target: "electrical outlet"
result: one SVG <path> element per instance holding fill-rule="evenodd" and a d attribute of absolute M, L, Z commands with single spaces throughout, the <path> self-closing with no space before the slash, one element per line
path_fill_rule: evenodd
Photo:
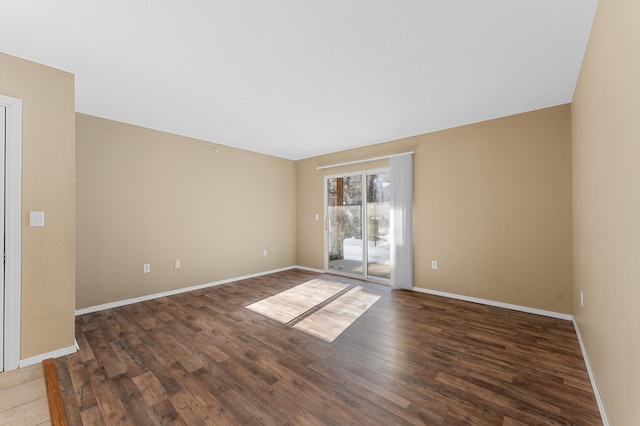
<path fill-rule="evenodd" d="M 265 247 L 265 249 L 263 249 L 263 256 L 267 256 L 268 255 L 268 251 Z"/>
<path fill-rule="evenodd" d="M 438 268 L 438 262 L 437 260 L 433 260 L 432 262 L 432 266 L 431 266 L 433 270 L 437 270 Z"/>
<path fill-rule="evenodd" d="M 177 269 L 181 268 L 181 261 L 179 260 L 175 260 L 174 263 L 174 268 Z"/>
<path fill-rule="evenodd" d="M 143 273 L 149 273 L 150 271 L 150 264 L 143 264 Z"/>

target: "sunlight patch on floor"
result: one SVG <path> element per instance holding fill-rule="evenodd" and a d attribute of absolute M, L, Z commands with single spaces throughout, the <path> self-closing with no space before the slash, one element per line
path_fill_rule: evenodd
<path fill-rule="evenodd" d="M 314 279 L 282 292 L 246 306 L 247 309 L 292 327 L 327 342 L 332 342 L 376 302 L 381 296 L 366 292 L 362 286 L 357 286 L 331 281 L 319 279 Z"/>
<path fill-rule="evenodd" d="M 332 342 L 356 320 L 380 299 L 381 296 L 365 292 L 363 287 L 357 286 L 335 300 L 307 317 L 296 323 L 293 327 L 328 342 Z"/>
<path fill-rule="evenodd" d="M 348 284 L 317 279 L 314 279 L 247 306 L 246 308 L 267 317 L 282 323 L 288 323 L 290 322 L 349 287 Z"/>

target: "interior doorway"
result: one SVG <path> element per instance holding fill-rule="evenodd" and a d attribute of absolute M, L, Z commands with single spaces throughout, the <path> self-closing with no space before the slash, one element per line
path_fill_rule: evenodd
<path fill-rule="evenodd" d="M 354 277 L 359 277 L 390 284 L 391 274 L 390 249 L 391 241 L 390 210 L 390 176 L 388 168 L 325 177 L 325 201 L 326 233 L 325 270 L 332 273 Z"/>

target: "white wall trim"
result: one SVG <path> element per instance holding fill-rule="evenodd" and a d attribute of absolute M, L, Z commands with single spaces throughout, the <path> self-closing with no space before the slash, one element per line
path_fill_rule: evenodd
<path fill-rule="evenodd" d="M 418 292 L 456 299 L 476 303 L 508 309 L 528 313 L 561 319 L 571 321 L 573 320 L 573 315 L 538 309 L 524 306 L 511 304 L 490 300 L 444 292 L 435 290 L 431 290 L 418 287 L 413 287 L 412 290 Z"/>
<path fill-rule="evenodd" d="M 20 364 L 20 353 L 21 269 L 21 169 L 22 135 L 22 100 L 0 95 L 0 104 L 6 108 L 5 177 L 5 249 L 7 257 L 5 264 L 4 357 L 4 371 L 12 370 L 18 368 Z"/>
<path fill-rule="evenodd" d="M 414 287 L 412 291 L 492 306 L 571 321 L 574 326 L 596 399 L 602 418 L 604 426 L 609 426 L 602 400 L 598 391 L 594 376 L 592 372 L 576 320 L 572 315 L 523 306 L 440 291 Z M 326 273 L 322 269 L 311 268 L 298 265 L 292 266 L 213 282 L 129 299 L 79 309 L 74 312 L 76 316 L 155 299 L 201 289 L 230 283 L 242 280 L 294 269 L 299 269 L 311 272 Z M 48 358 L 55 358 L 76 352 L 79 348 L 77 340 L 73 346 L 33 357 L 20 361 L 20 367 L 31 365 Z"/>
<path fill-rule="evenodd" d="M 76 316 L 100 311 L 128 305 L 141 302 L 169 296 L 216 286 L 275 273 L 295 269 L 297 266 L 288 266 L 290 267 L 281 268 L 262 272 L 233 278 L 207 283 L 153 294 L 137 297 L 79 309 L 74 312 Z"/>
<path fill-rule="evenodd" d="M 580 332 L 575 316 L 572 321 L 580 346 L 583 357 L 588 373 L 596 400 L 601 415 L 602 421 L 604 426 L 609 426 L 609 423 L 606 414 L 603 402 L 599 393 L 596 382 L 595 377 L 591 368 L 587 354 Z"/>
<path fill-rule="evenodd" d="M 609 426 L 609 424 L 601 397 L 596 384 L 595 377 L 592 371 L 578 325 L 574 316 L 572 315 L 522 306 L 489 300 L 439 291 L 426 289 L 415 286 L 412 290 L 417 292 L 450 298 L 503 308 L 550 317 L 571 321 L 574 327 L 578 339 L 582 354 L 587 370 L 604 426 Z"/>
<path fill-rule="evenodd" d="M 295 269 L 298 269 L 311 272 L 319 273 L 323 273 L 327 272 L 325 270 L 307 267 L 306 267 L 298 265 L 294 266 Z"/>
<path fill-rule="evenodd" d="M 75 353 L 77 349 L 76 348 L 75 343 L 74 345 L 64 348 L 27 358 L 20 361 L 19 367 L 22 368 L 39 363 L 46 359 L 51 358 L 56 358 Z"/>

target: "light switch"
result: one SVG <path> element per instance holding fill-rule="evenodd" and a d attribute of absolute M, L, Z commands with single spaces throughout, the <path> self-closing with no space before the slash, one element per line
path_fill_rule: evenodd
<path fill-rule="evenodd" d="M 29 217 L 30 221 L 29 223 L 30 227 L 44 227 L 44 211 L 31 211 L 29 213 Z"/>

